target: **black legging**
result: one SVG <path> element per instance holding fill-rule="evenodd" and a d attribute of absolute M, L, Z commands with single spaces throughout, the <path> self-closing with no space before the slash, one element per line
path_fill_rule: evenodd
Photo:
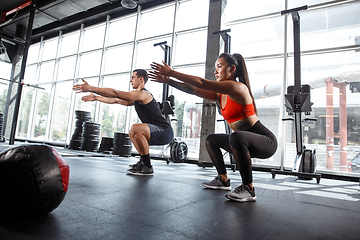
<path fill-rule="evenodd" d="M 243 184 L 247 184 L 252 183 L 252 170 L 251 157 L 261 158 L 262 159 L 271 157 L 277 151 L 277 141 L 275 135 L 258 120 L 252 127 L 245 131 L 237 131 L 230 134 L 211 134 L 207 136 L 206 142 L 206 146 L 211 159 L 219 174 L 226 174 L 226 169 L 222 153 L 220 149 L 221 148 L 233 154 L 240 172 L 242 178 Z"/>

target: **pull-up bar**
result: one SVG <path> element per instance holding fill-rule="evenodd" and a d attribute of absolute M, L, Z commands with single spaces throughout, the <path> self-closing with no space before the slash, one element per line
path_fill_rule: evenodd
<path fill-rule="evenodd" d="M 173 97 L 169 96 L 169 85 L 167 84 L 163 84 L 163 92 L 162 99 L 161 108 L 167 120 L 170 121 L 168 115 L 170 114 L 174 114 L 173 109 L 174 101 Z M 159 46 L 163 49 L 165 54 L 164 57 L 164 62 L 168 65 L 170 65 L 170 53 L 171 47 L 167 45 L 167 41 L 165 41 L 158 43 L 154 44 L 154 47 Z"/>
<path fill-rule="evenodd" d="M 36 88 L 43 90 L 45 90 L 45 88 L 40 87 L 37 85 L 29 84 L 25 84 L 25 83 L 12 80 L 4 79 L 5 78 L 0 78 L 0 80 L 6 81 L 19 84 L 25 86 Z M 0 84 L 4 84 L 2 83 L 0 83 Z"/>
<path fill-rule="evenodd" d="M 307 10 L 308 8 L 308 6 L 306 5 L 301 7 L 300 7 L 287 10 L 285 10 L 281 11 L 281 15 L 285 15 L 286 14 L 298 12 L 303 10 Z"/>
<path fill-rule="evenodd" d="M 213 36 L 218 35 L 220 35 L 222 38 L 225 44 L 224 49 L 224 50 L 226 53 L 230 53 L 231 36 L 227 33 L 232 31 L 230 30 L 232 29 L 227 29 L 225 30 L 224 30 L 213 32 Z"/>

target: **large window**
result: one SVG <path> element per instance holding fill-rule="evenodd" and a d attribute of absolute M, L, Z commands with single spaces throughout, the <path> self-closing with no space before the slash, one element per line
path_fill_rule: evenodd
<path fill-rule="evenodd" d="M 13 66 L 9 63 L 0 61 L 0 70 L 1 68 L 0 75 L 0 113 L 3 113 L 4 115 L 5 106 L 6 108 L 6 102 L 8 90 L 9 83 L 11 72 L 11 66 Z"/>
<path fill-rule="evenodd" d="M 360 3 L 356 1 L 343 4 L 339 2 L 334 4 L 324 0 L 302 1 L 296 1 L 288 0 L 288 9 L 308 5 L 308 10 L 300 12 L 301 74 L 302 84 L 309 84 L 311 88 L 311 102 L 314 102 L 310 115 L 302 114 L 302 118 L 316 118 L 318 121 L 309 121 L 303 122 L 303 142 L 307 149 L 315 149 L 317 153 L 317 170 L 323 171 L 350 172 L 357 168 L 351 169 L 351 162 L 360 153 L 359 128 L 357 119 L 360 117 L 354 109 L 359 108 L 360 96 L 356 88 L 359 84 L 359 70 L 360 64 L 359 43 L 360 21 L 358 17 L 360 10 Z M 276 134 L 283 134 L 285 138 L 285 146 L 280 146 L 278 151 L 272 158 L 263 160 L 254 159 L 254 164 L 280 165 L 281 157 L 280 151 L 284 151 L 284 167 L 292 169 L 296 155 L 295 130 L 294 122 L 281 123 L 281 118 L 279 114 L 284 106 L 284 98 L 280 95 L 282 86 L 294 85 L 293 30 L 293 21 L 291 15 L 281 16 L 279 11 L 284 10 L 286 1 L 258 1 L 254 2 L 257 6 L 252 8 L 249 2 L 246 7 L 240 1 L 228 0 L 227 19 L 227 27 L 231 28 L 232 44 L 232 50 L 244 55 L 247 65 L 252 89 L 257 104 L 259 119 Z M 285 113 L 283 117 L 291 117 Z M 282 126 L 281 132 L 277 126 Z"/>
<path fill-rule="evenodd" d="M 116 104 L 107 104 L 101 103 L 100 110 L 101 132 L 101 137 L 106 137 L 113 138 L 115 132 L 125 133 L 127 131 L 126 127 L 126 123 L 127 107 L 122 105 Z M 124 74 L 120 75 L 113 75 L 104 77 L 103 83 L 103 87 L 107 87 L 116 89 L 122 91 L 128 91 L 129 87 L 130 79 L 128 74 Z"/>
<path fill-rule="evenodd" d="M 359 140 L 360 118 L 358 111 L 360 100 L 359 90 L 360 48 L 360 1 L 339 1 L 317 0 L 306 1 L 284 0 L 270 0 L 249 1 L 227 0 L 223 22 L 223 29 L 231 29 L 231 52 L 243 54 L 246 62 L 252 89 L 258 110 L 259 119 L 277 135 L 278 139 L 285 139 L 276 154 L 270 159 L 254 159 L 254 164 L 279 166 L 283 155 L 284 167 L 291 168 L 295 159 L 295 149 L 294 124 L 290 122 L 282 122 L 280 118 L 288 116 L 284 110 L 284 99 L 281 95 L 281 90 L 294 83 L 293 24 L 291 16 L 281 15 L 282 10 L 308 5 L 308 10 L 300 12 L 301 42 L 301 74 L 302 84 L 309 84 L 311 88 L 312 111 L 310 116 L 302 116 L 317 118 L 317 122 L 306 122 L 303 126 L 304 140 L 305 147 L 317 150 L 318 169 L 340 172 L 351 172 L 351 162 L 360 152 Z M 132 71 L 137 68 L 150 69 L 150 63 L 164 61 L 164 50 L 154 44 L 166 41 L 167 45 L 171 47 L 171 66 L 176 70 L 198 76 L 204 76 L 205 69 L 209 0 L 176 0 L 160 6 L 116 19 L 104 19 L 104 23 L 86 28 L 37 43 L 30 46 L 25 78 L 25 83 L 38 84 L 39 88 L 24 88 L 20 109 L 17 137 L 21 138 L 60 142 L 68 144 L 75 125 L 75 110 L 90 111 L 93 121 L 101 124 L 101 137 L 112 137 L 115 132 L 128 132 L 131 124 L 140 122 L 133 107 L 80 101 L 83 94 L 75 94 L 70 87 L 83 79 L 93 86 L 110 87 L 125 91 L 132 90 L 129 84 Z M 190 158 L 198 158 L 201 121 L 202 99 L 184 93 L 170 87 L 170 94 L 175 95 L 175 115 L 170 117 L 176 136 L 188 143 Z M 163 84 L 148 82 L 146 87 L 154 96 L 157 101 L 162 101 Z M 224 124 L 218 121 L 216 131 L 224 131 Z M 158 153 L 163 147 L 151 148 L 152 153 Z M 347 116 L 344 124 L 344 109 Z M 332 139 L 333 144 L 328 143 L 328 139 Z"/>

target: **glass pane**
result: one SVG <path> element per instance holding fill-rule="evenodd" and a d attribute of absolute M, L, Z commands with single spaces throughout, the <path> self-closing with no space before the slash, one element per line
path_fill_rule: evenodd
<path fill-rule="evenodd" d="M 35 88 L 29 87 L 24 87 L 22 93 L 21 98 L 21 102 L 19 111 L 18 120 L 16 131 L 16 137 L 24 139 L 26 139 L 28 130 L 29 119 L 31 107 L 33 95 L 35 90 Z"/>
<path fill-rule="evenodd" d="M 75 126 L 80 123 L 84 124 L 83 123 L 84 121 L 82 118 L 81 120 L 77 118 L 78 114 L 75 112 L 80 111 L 89 112 L 91 116 L 91 120 L 85 120 L 88 121 L 93 122 L 94 120 L 94 116 L 96 103 L 95 101 L 91 102 L 84 102 L 80 99 L 84 96 L 88 95 L 90 93 L 76 93 L 75 96 L 75 101 L 74 112 L 70 113 L 72 117 L 71 121 L 70 119 L 71 128 L 70 132 L 67 136 L 71 135 L 71 139 L 69 147 L 72 149 L 80 149 L 81 141 L 80 137 L 79 132 L 78 130 L 82 130 L 82 126 Z M 98 78 L 88 78 L 84 80 L 87 81 L 90 85 L 94 86 L 98 86 Z M 78 84 L 83 83 L 80 79 L 73 84 Z M 86 116 L 88 115 L 87 113 Z"/>
<path fill-rule="evenodd" d="M 47 118 L 49 110 L 50 96 L 51 88 L 51 84 L 45 84 L 47 85 L 43 85 L 39 86 L 46 89 L 45 90 L 39 89 L 35 90 L 37 91 L 36 100 L 36 104 L 34 114 L 33 124 L 30 139 L 41 141 L 45 141 L 45 133 L 47 121 Z"/>
<path fill-rule="evenodd" d="M 360 132 L 360 114 L 358 110 L 360 102 L 359 84 L 360 74 L 358 70 L 360 67 L 360 55 L 356 52 L 345 52 L 329 53 L 307 56 L 302 56 L 301 60 L 302 64 L 302 84 L 309 84 L 311 87 L 311 101 L 313 103 L 311 115 L 302 117 L 306 117 L 317 118 L 316 122 L 310 121 L 303 125 L 303 141 L 308 149 L 315 149 L 317 154 L 316 170 L 327 170 L 345 172 L 356 171 L 360 171 L 355 165 L 351 171 L 351 162 L 360 151 L 360 144 L 359 140 Z M 295 158 L 294 125 L 289 124 L 286 137 L 286 162 L 287 166 L 292 166 Z M 292 77 L 293 69 L 289 69 L 289 79 Z M 293 62 L 293 58 L 289 58 L 289 67 Z"/>
<path fill-rule="evenodd" d="M 32 45 L 29 47 L 27 59 L 27 64 L 32 64 L 37 62 L 38 60 L 39 55 L 40 43 Z"/>
<path fill-rule="evenodd" d="M 174 94 L 175 103 L 174 116 L 171 116 L 171 119 L 176 120 L 171 122 L 174 131 L 175 137 L 181 138 L 181 140 L 187 143 L 188 149 L 188 157 L 193 158 L 198 158 L 200 146 L 201 117 L 202 111 L 202 105 L 203 99 L 194 95 L 188 94 L 174 88 L 170 87 L 170 91 L 173 96 Z M 205 66 L 196 67 L 178 68 L 175 70 L 183 73 L 197 76 L 204 77 L 205 71 Z"/>
<path fill-rule="evenodd" d="M 101 103 L 100 115 L 101 123 L 100 121 L 101 127 L 101 137 L 108 137 L 113 138 L 115 132 L 127 133 L 125 128 L 127 107 L 119 104 L 107 104 Z M 129 88 L 129 84 L 130 74 L 121 75 L 104 77 L 103 87 L 107 88 L 111 88 L 122 91 L 128 92 Z"/>
<path fill-rule="evenodd" d="M 10 80 L 11 75 L 12 65 L 11 63 L 7 63 L 7 62 L 0 61 L 0 70 L 1 68 L 0 74 L 0 78 L 4 78 L 5 79 Z"/>
<path fill-rule="evenodd" d="M 141 21 L 139 35 L 139 39 L 148 38 L 146 37 L 156 36 L 164 34 L 168 34 L 172 33 L 173 29 L 174 13 L 174 5 L 171 5 L 171 6 L 149 11 L 141 14 Z"/>
<path fill-rule="evenodd" d="M 197 32 L 193 32 L 185 34 L 178 35 L 175 50 L 175 59 L 174 61 L 176 65 L 196 63 L 200 63 L 205 62 L 206 58 L 207 35 L 207 31 L 199 31 Z"/>
<path fill-rule="evenodd" d="M 76 54 L 78 49 L 78 45 L 80 32 L 79 31 L 77 32 L 66 35 L 63 36 L 62 40 L 60 57 Z"/>
<path fill-rule="evenodd" d="M 160 46 L 155 46 L 154 48 L 154 44 L 160 43 L 166 41 L 168 46 L 172 45 L 171 44 L 171 38 L 161 38 L 163 39 L 159 39 L 150 41 L 142 42 L 138 44 L 136 61 L 135 63 L 136 67 L 134 68 L 150 69 L 150 64 L 153 62 L 157 62 L 162 63 L 160 62 L 165 60 L 164 59 L 165 53 Z"/>
<path fill-rule="evenodd" d="M 58 42 L 58 38 L 54 38 L 56 39 L 47 40 L 49 41 L 44 42 L 43 48 L 42 61 L 50 60 L 51 59 L 55 59 L 56 57 Z"/>
<path fill-rule="evenodd" d="M 241 1 L 237 0 L 227 0 L 227 4 L 225 10 L 225 15 L 228 22 L 236 20 L 243 19 L 275 12 L 283 11 L 285 6 L 284 4 L 285 0 L 274 0 L 270 1 L 266 0 Z"/>
<path fill-rule="evenodd" d="M 247 68 L 252 92 L 255 99 L 259 120 L 278 137 L 279 111 L 279 107 L 283 106 L 280 101 L 280 91 L 283 79 L 283 59 L 265 59 L 267 60 L 246 61 Z M 253 164 L 272 165 L 280 165 L 279 151 L 277 151 L 275 155 L 267 159 L 259 159 L 253 158 Z"/>
<path fill-rule="evenodd" d="M 135 16 L 124 18 L 125 19 L 115 20 L 110 22 L 109 30 L 109 34 L 107 46 L 110 46 L 122 43 L 131 42 L 129 41 L 134 41 L 134 38 L 136 26 L 136 15 L 133 15 Z"/>
<path fill-rule="evenodd" d="M 51 127 L 49 137 L 49 141 L 56 142 L 64 142 L 65 144 L 66 138 L 70 105 L 70 101 L 72 92 L 73 81 L 67 81 L 65 82 L 58 82 L 56 85 L 55 97 L 54 101 L 53 112 L 51 120 Z"/>
<path fill-rule="evenodd" d="M 82 47 L 81 51 L 83 52 L 95 49 L 98 49 L 103 47 L 104 38 L 105 30 L 105 25 L 101 25 L 93 28 L 85 29 L 83 35 Z"/>
<path fill-rule="evenodd" d="M 266 55 L 284 53 L 284 41 L 283 37 L 284 27 L 284 21 L 283 17 L 278 17 L 276 18 L 272 18 L 249 22 L 246 23 L 228 26 L 232 31 L 228 34 L 231 36 L 231 52 L 237 53 L 241 53 L 244 57 Z M 250 32 L 252 34 L 243 34 Z"/>
<path fill-rule="evenodd" d="M 95 51 L 97 52 L 93 52 L 81 55 L 80 62 L 79 77 L 86 77 L 93 76 L 97 76 L 100 74 L 100 70 L 101 56 L 102 52 L 100 51 Z"/>
<path fill-rule="evenodd" d="M 78 93 L 76 94 L 75 105 L 75 111 L 77 110 L 91 112 L 91 115 L 94 116 L 96 102 L 84 102 L 81 100 L 81 96 L 82 97 L 89 94 L 90 93 Z M 88 79 L 83 79 L 87 82 L 92 86 L 98 86 L 98 78 L 86 78 Z M 79 84 L 82 83 L 81 79 L 78 79 L 75 84 Z M 73 121 L 74 125 L 72 129 L 76 129 L 74 128 L 75 124 L 75 121 Z M 75 118 L 75 113 L 74 116 Z"/>
<path fill-rule="evenodd" d="M 104 74 L 109 74 L 122 72 L 129 71 L 131 68 L 133 48 L 133 45 L 129 45 L 127 46 L 117 47 L 108 49 L 106 50 L 105 59 L 104 70 Z"/>
<path fill-rule="evenodd" d="M 329 2 L 333 2 L 329 0 L 288 0 L 288 9 L 299 7 L 306 5 L 310 6 L 312 5 L 324 3 Z"/>
<path fill-rule="evenodd" d="M 24 83 L 29 84 L 34 84 L 36 80 L 36 75 L 37 65 L 30 65 L 32 66 L 27 66 L 25 70 L 24 81 Z"/>
<path fill-rule="evenodd" d="M 42 83 L 51 82 L 53 81 L 54 69 L 55 61 L 47 61 L 49 62 L 44 62 L 41 64 L 40 71 L 39 81 L 37 82 Z"/>
<path fill-rule="evenodd" d="M 360 14 L 360 2 L 349 4 L 335 7 L 306 12 L 300 12 L 300 27 L 301 31 L 300 35 L 301 51 L 347 46 L 355 45 L 360 43 L 359 39 L 360 27 L 360 18 L 358 17 Z M 293 22 L 291 17 L 289 16 L 288 26 L 289 38 L 288 48 L 291 53 L 293 50 Z"/>
<path fill-rule="evenodd" d="M 209 5 L 209 1 L 207 0 L 194 0 L 190 1 L 180 2 L 179 7 L 177 19 L 177 31 L 194 28 L 200 27 L 207 26 L 208 22 Z M 196 21 L 194 21 L 195 16 L 196 17 Z"/>
<path fill-rule="evenodd" d="M 0 79 L 0 113 L 4 113 L 5 111 L 6 102 L 8 90 L 9 84 L 8 86 L 9 82 L 7 81 L 3 81 L 5 80 Z"/>
<path fill-rule="evenodd" d="M 57 81 L 71 79 L 73 79 L 75 75 L 76 59 L 76 57 L 70 57 L 66 58 L 61 58 L 58 63 L 58 72 Z"/>

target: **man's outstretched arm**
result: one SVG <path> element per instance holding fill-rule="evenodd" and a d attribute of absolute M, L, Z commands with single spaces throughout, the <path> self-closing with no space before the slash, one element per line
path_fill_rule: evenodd
<path fill-rule="evenodd" d="M 85 102 L 92 101 L 98 101 L 109 104 L 119 104 L 127 106 L 129 106 L 133 105 L 133 101 L 128 101 L 117 98 L 109 98 L 107 97 L 94 95 L 93 93 L 88 94 L 90 95 L 84 96 L 80 99 Z"/>

